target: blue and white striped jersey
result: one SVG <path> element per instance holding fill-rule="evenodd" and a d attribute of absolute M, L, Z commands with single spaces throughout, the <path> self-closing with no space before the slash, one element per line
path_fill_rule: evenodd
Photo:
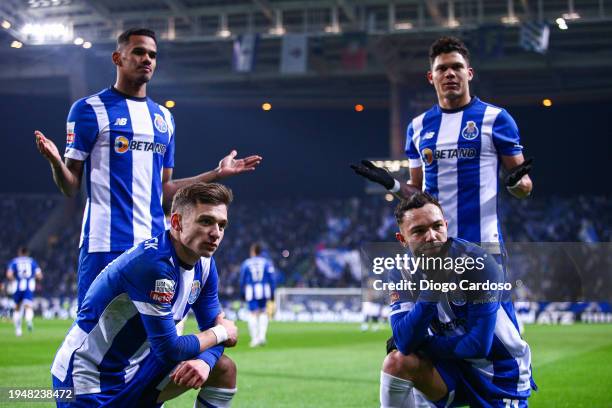
<path fill-rule="evenodd" d="M 38 264 L 33 258 L 26 256 L 20 256 L 12 259 L 9 263 L 7 269 L 13 272 L 15 279 L 15 287 L 17 292 L 34 292 L 35 288 L 35 274 L 41 271 L 41 270 Z"/>
<path fill-rule="evenodd" d="M 223 345 L 217 345 L 199 354 L 199 341 L 195 335 L 177 336 L 175 325 L 193 308 L 200 330 L 205 330 L 213 326 L 221 309 L 218 297 L 218 273 L 213 258 L 202 258 L 191 270 L 182 264 L 176 255 L 168 232 L 164 232 L 124 253 L 106 267 L 97 277 L 89 289 L 76 319 L 55 357 L 51 371 L 54 376 L 64 383 L 71 378 L 77 395 L 104 392 L 120 389 L 134 377 L 144 359 L 151 353 L 159 360 L 170 367 L 177 362 L 199 357 L 213 367 L 223 351 Z"/>
<path fill-rule="evenodd" d="M 440 359 L 466 362 L 470 372 L 464 373 L 478 392 L 491 398 L 527 398 L 534 387 L 531 372 L 531 354 L 529 345 L 521 338 L 512 302 L 500 291 L 466 291 L 458 290 L 444 293 L 435 293 L 437 301 L 432 301 L 431 293 L 420 292 L 417 301 L 406 291 L 392 291 L 390 321 L 396 346 L 405 355 L 423 350 L 434 362 Z M 450 282 L 464 280 L 474 283 L 483 283 L 487 281 L 503 282 L 503 271 L 495 259 L 478 246 L 461 239 L 449 238 L 451 242 L 446 256 L 453 259 L 462 258 L 483 259 L 483 267 L 466 270 L 463 274 L 453 274 Z M 395 283 L 405 280 L 399 270 L 393 270 L 388 280 Z"/>
<path fill-rule="evenodd" d="M 84 214 L 80 246 L 86 245 L 89 252 L 123 251 L 164 231 L 165 225 L 162 204 L 162 169 L 174 167 L 174 121 L 169 111 L 148 98 L 138 98 L 125 95 L 111 87 L 91 96 L 79 100 L 73 104 L 67 119 L 67 140 L 65 157 L 85 162 L 84 175 L 88 197 Z"/>
<path fill-rule="evenodd" d="M 514 120 L 505 110 L 483 102 L 474 96 L 468 105 L 458 110 L 445 110 L 437 105 L 412 120 L 407 129 L 406 151 L 411 168 L 424 166 L 424 190 L 437 198 L 440 203 L 449 222 L 447 235 L 458 237 L 474 243 L 502 243 L 497 203 L 499 164 L 499 155 L 512 156 L 522 153 L 518 129 Z"/>
<path fill-rule="evenodd" d="M 247 259 L 242 263 L 240 274 L 240 283 L 241 291 L 246 301 L 266 299 L 267 300 L 273 299 L 275 286 L 273 272 L 274 274 L 274 268 L 271 261 L 261 256 L 255 256 Z"/>

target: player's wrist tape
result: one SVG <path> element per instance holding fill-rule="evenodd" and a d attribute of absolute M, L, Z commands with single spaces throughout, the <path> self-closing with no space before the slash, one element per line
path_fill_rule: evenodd
<path fill-rule="evenodd" d="M 225 342 L 229 337 L 228 333 L 225 327 L 224 326 L 219 324 L 211 328 L 212 331 L 215 335 L 217 339 L 217 344 L 219 344 Z"/>
<path fill-rule="evenodd" d="M 400 182 L 396 179 L 394 179 L 394 184 L 392 188 L 387 191 L 390 191 L 392 193 L 396 193 L 400 191 L 401 187 L 401 186 Z"/>

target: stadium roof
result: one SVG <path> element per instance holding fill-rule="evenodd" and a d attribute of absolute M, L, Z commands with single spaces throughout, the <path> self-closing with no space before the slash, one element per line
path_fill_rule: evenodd
<path fill-rule="evenodd" d="M 612 62 L 612 0 L 566 0 L 472 0 L 458 1 L 410 0 L 233 0 L 4 0 L 0 5 L 0 16 L 12 25 L 0 34 L 0 56 L 5 62 L 0 70 L 0 83 L 3 93 L 57 93 L 69 86 L 74 94 L 95 89 L 85 67 L 111 64 L 107 61 L 118 33 L 128 27 L 145 26 L 154 29 L 160 37 L 160 68 L 155 79 L 155 90 L 178 99 L 233 105 L 274 98 L 279 103 L 322 106 L 360 100 L 370 105 L 386 105 L 389 99 L 389 81 L 413 88 L 416 92 L 427 87 L 423 74 L 427 67 L 427 47 L 440 34 L 454 34 L 466 40 L 473 54 L 473 63 L 478 73 L 476 85 L 483 96 L 489 94 L 520 102 L 544 95 L 561 94 L 568 98 L 596 98 L 612 93 L 612 77 L 607 74 Z M 301 74 L 285 75 L 279 69 L 283 37 L 280 33 L 301 33 L 308 36 L 308 69 Z M 253 70 L 247 73 L 232 72 L 233 40 L 245 33 L 260 34 Z M 528 21 L 547 22 L 551 30 L 548 53 L 526 52 L 520 45 L 520 25 Z M 355 33 L 361 33 L 364 42 L 357 44 L 367 52 L 366 64 L 348 67 L 343 56 L 348 46 L 355 43 Z M 23 30 L 27 24 L 61 24 L 67 35 L 43 39 Z M 72 42 L 77 36 L 93 44 L 90 50 L 75 47 Z M 555 21 L 564 17 L 570 29 L 561 29 Z M 7 46 L 15 39 L 25 46 L 17 50 Z"/>

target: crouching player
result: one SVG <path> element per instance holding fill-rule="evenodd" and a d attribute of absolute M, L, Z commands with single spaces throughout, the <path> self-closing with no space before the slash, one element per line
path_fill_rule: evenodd
<path fill-rule="evenodd" d="M 89 288 L 77 318 L 56 355 L 51 369 L 54 389 L 73 388 L 77 400 L 67 403 L 57 400 L 57 406 L 76 407 L 106 406 L 111 407 L 154 407 L 192 388 L 200 388 L 195 407 L 229 407 L 236 390 L 236 366 L 223 352 L 224 346 L 231 347 L 237 343 L 237 329 L 233 322 L 225 319 L 218 298 L 218 276 L 213 254 L 221 242 L 228 222 L 228 207 L 232 199 L 231 190 L 219 184 L 197 183 L 180 189 L 174 197 L 169 230 L 130 249 L 107 266 Z M 194 312 L 201 333 L 177 336 L 175 324 L 181 321 L 191 308 Z"/>
<path fill-rule="evenodd" d="M 494 258 L 479 247 L 460 239 L 447 237 L 447 224 L 439 203 L 426 193 L 417 193 L 408 200 L 401 202 L 395 213 L 399 228 L 398 239 L 414 257 L 421 257 L 427 268 L 421 268 L 413 274 L 396 270 L 391 273 L 390 280 L 395 283 L 411 280 L 417 284 L 418 296 L 414 301 L 409 291 L 390 290 L 392 308 L 390 319 L 393 335 L 389 342 L 381 373 L 380 398 L 382 407 L 415 407 L 414 387 L 436 406 L 443 407 L 469 405 L 473 407 L 525 407 L 532 388 L 536 389 L 531 374 L 529 345 L 521 338 L 512 304 L 506 292 L 474 286 L 485 282 L 503 284 L 503 272 Z M 432 289 L 426 285 L 421 286 L 421 280 L 426 280 L 430 286 L 446 282 L 448 290 Z M 458 268 L 460 259 L 472 258 L 471 268 Z M 437 258 L 454 267 L 440 267 L 441 263 L 428 262 Z M 465 260 L 460 265 L 469 265 Z"/>

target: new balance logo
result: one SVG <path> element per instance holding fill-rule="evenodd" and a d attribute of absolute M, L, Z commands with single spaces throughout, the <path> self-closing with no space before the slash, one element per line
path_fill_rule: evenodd
<path fill-rule="evenodd" d="M 144 249 L 153 249 L 158 250 L 158 238 L 156 237 L 153 238 L 144 242 Z"/>
<path fill-rule="evenodd" d="M 125 126 L 127 123 L 128 118 L 117 118 L 114 124 L 114 125 L 121 126 Z"/>

